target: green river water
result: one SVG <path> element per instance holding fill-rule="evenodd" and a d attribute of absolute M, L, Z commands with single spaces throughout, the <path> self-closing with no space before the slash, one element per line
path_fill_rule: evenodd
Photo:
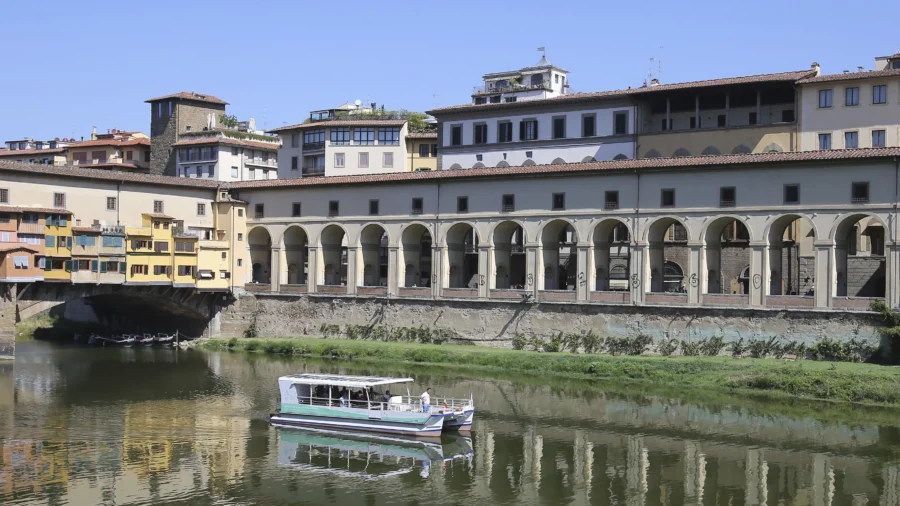
<path fill-rule="evenodd" d="M 70 347 L 32 341 L 19 343 L 15 362 L 0 363 L 0 505 L 86 505 L 105 504 L 240 505 L 325 504 L 348 505 L 504 504 L 645 505 L 867 505 L 900 506 L 900 412 L 825 404 L 733 399 L 722 393 L 709 397 L 633 387 L 501 374 L 472 377 L 445 367 L 343 364 L 257 355 L 163 349 Z M 471 438 L 449 436 L 432 446 L 274 428 L 266 419 L 277 403 L 277 376 L 302 372 L 413 376 L 417 390 L 431 385 L 437 396 L 475 397 L 476 416 Z"/>

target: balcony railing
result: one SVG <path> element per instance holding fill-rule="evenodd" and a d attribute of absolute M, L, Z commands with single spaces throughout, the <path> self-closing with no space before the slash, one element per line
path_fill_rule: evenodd
<path fill-rule="evenodd" d="M 545 80 L 539 83 L 511 84 L 504 86 L 495 86 L 491 87 L 483 85 L 481 86 L 475 86 L 473 89 L 473 95 L 479 95 L 505 93 L 525 91 L 542 90 L 552 91 L 552 84 L 549 80 Z"/>
<path fill-rule="evenodd" d="M 620 209 L 619 208 L 619 206 L 618 202 L 614 202 L 610 201 L 605 203 L 605 209 L 610 210 Z"/>
<path fill-rule="evenodd" d="M 125 226 L 106 226 L 101 229 L 101 233 L 104 235 L 118 235 L 125 236 Z"/>
<path fill-rule="evenodd" d="M 325 176 L 325 168 L 305 168 L 305 166 L 302 170 L 302 175 L 307 177 L 316 176 Z"/>
<path fill-rule="evenodd" d="M 302 147 L 304 151 L 324 149 L 325 145 L 325 144 L 324 140 L 320 142 L 316 142 L 304 143 L 303 142 Z"/>
<path fill-rule="evenodd" d="M 258 158 L 256 159 L 248 159 L 245 164 L 258 166 L 275 168 L 277 165 L 277 161 L 274 157 L 267 160 L 263 160 Z"/>

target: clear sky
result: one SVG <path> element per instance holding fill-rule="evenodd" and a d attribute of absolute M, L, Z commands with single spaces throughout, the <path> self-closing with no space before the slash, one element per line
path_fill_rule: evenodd
<path fill-rule="evenodd" d="M 383 104 L 390 109 L 426 110 L 438 106 L 466 103 L 484 73 L 511 70 L 538 62 L 537 46 L 546 46 L 549 61 L 570 71 L 570 85 L 574 91 L 595 91 L 640 86 L 651 68 L 650 57 L 662 57 L 660 80 L 665 83 L 804 69 L 817 60 L 826 74 L 874 64 L 874 57 L 900 51 L 896 28 L 900 4 L 894 1 L 852 2 L 793 0 L 741 2 L 703 0 L 685 1 L 556 1 L 520 0 L 512 2 L 426 1 L 204 1 L 200 0 L 117 2 L 47 0 L 34 5 L 0 0 L 0 46 L 3 56 L 0 78 L 0 141 L 23 138 L 88 137 L 93 125 L 103 132 L 111 128 L 149 132 L 149 98 L 180 91 L 195 91 L 214 95 L 229 102 L 228 111 L 243 119 L 254 117 L 260 129 L 302 122 L 309 110 L 327 108 L 358 99 Z"/>

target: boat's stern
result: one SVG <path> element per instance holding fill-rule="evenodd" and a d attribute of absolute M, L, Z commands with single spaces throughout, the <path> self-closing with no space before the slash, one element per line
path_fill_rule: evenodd
<path fill-rule="evenodd" d="M 446 418 L 443 426 L 445 431 L 459 431 L 466 432 L 471 430 L 474 416 L 474 408 L 472 407 L 466 409 L 455 411 Z"/>

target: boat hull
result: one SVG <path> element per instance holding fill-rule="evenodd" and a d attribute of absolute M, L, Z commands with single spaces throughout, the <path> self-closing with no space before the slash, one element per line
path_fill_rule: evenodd
<path fill-rule="evenodd" d="M 473 422 L 474 414 L 474 409 L 473 409 L 451 414 L 444 420 L 443 431 L 461 431 L 463 432 L 470 431 Z"/>
<path fill-rule="evenodd" d="M 418 437 L 438 437 L 442 434 L 444 420 L 449 416 L 437 414 L 419 414 L 419 416 L 408 416 L 412 414 L 387 412 L 381 413 L 370 413 L 366 410 L 354 410 L 350 408 L 325 408 L 316 410 L 293 409 L 289 412 L 282 410 L 271 415 L 270 419 L 271 423 L 278 426 L 295 427 L 304 427 L 373 432 L 387 434 L 395 434 Z"/>

